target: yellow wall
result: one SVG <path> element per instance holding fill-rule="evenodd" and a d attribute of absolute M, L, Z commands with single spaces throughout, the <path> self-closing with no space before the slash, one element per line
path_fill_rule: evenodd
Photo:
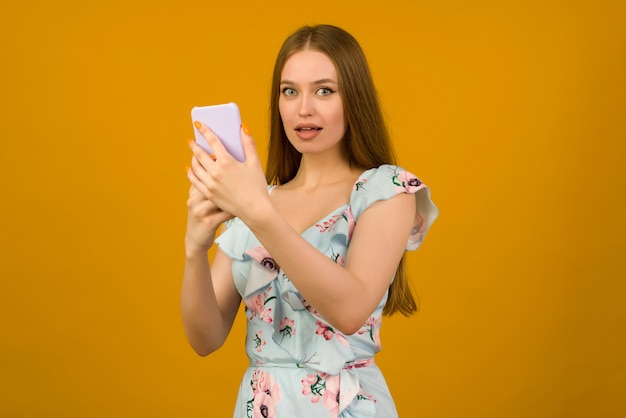
<path fill-rule="evenodd" d="M 402 163 L 429 183 L 441 214 L 423 248 L 410 257 L 411 273 L 422 301 L 422 313 L 410 319 L 395 317 L 386 321 L 379 364 L 385 371 L 402 417 L 617 417 L 626 415 L 625 272 L 625 190 L 626 28 L 623 1 L 411 1 L 217 2 L 107 0 L 103 1 L 14 2 L 0 11 L 0 261 L 0 417 L 230 417 L 245 359 L 241 317 L 224 348 L 208 358 L 199 358 L 186 345 L 177 304 L 182 271 L 188 153 L 185 140 L 191 136 L 189 110 L 195 105 L 237 100 L 264 156 L 270 72 L 279 45 L 288 34 L 303 24 L 328 22 L 342 26 L 359 38 L 369 58 Z"/>

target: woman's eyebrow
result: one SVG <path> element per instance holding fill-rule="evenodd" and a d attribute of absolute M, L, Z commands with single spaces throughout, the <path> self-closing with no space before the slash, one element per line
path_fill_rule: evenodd
<path fill-rule="evenodd" d="M 310 83 L 311 85 L 330 84 L 328 83 L 337 84 L 337 81 L 334 80 L 329 78 L 323 78 L 325 79 L 320 79 Z M 289 80 L 281 80 L 280 84 L 283 85 L 283 84 L 292 85 L 297 85 L 297 83 L 293 81 Z"/>

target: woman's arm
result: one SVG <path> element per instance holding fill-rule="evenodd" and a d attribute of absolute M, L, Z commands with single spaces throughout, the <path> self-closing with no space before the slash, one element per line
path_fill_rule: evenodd
<path fill-rule="evenodd" d="M 342 267 L 310 244 L 288 225 L 272 205 L 267 205 L 262 209 L 257 207 L 254 213 L 244 220 L 259 240 L 280 266 L 303 296 L 325 320 L 338 330 L 348 335 L 358 331 L 375 309 L 389 286 L 406 246 L 415 218 L 415 196 L 402 193 L 388 200 L 375 203 L 362 213 L 353 233 L 346 259 L 346 265 Z"/>
<path fill-rule="evenodd" d="M 191 186 L 188 202 L 188 217 L 185 244 L 186 259 L 181 294 L 181 310 L 184 327 L 188 340 L 195 351 L 200 355 L 205 356 L 221 347 L 230 331 L 240 302 L 240 297 L 234 286 L 231 269 L 232 261 L 218 248 L 211 267 L 208 262 L 207 251 L 213 244 L 216 232 L 221 223 L 232 216 L 219 210 L 198 191 L 195 187 Z M 193 173 L 189 170 L 188 176 L 193 180 Z"/>
<path fill-rule="evenodd" d="M 240 303 L 240 297 L 234 286 L 230 269 L 232 261 L 221 250 L 217 249 L 211 268 L 209 264 L 206 253 L 187 255 L 185 265 L 184 276 L 181 294 L 181 308 L 185 332 L 192 348 L 201 356 L 205 356 L 213 352 L 222 346 L 230 331 Z"/>

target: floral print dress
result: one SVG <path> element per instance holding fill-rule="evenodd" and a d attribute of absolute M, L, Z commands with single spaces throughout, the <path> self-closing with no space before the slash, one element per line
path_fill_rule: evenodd
<path fill-rule="evenodd" d="M 217 239 L 217 244 L 233 261 L 232 271 L 236 287 L 243 298 L 247 320 L 246 350 L 250 363 L 240 386 L 234 417 L 253 418 L 353 417 L 364 418 L 374 417 L 385 418 L 397 417 L 396 408 L 380 369 L 376 366 L 373 357 L 381 348 L 380 331 L 383 308 L 387 299 L 386 293 L 371 316 L 354 335 L 344 335 L 326 322 L 304 298 L 244 223 L 237 218 L 228 222 L 226 231 Z M 352 233 L 360 215 L 375 202 L 388 199 L 400 193 L 413 193 L 416 197 L 417 213 L 415 225 L 406 248 L 411 251 L 417 249 L 438 213 L 429 196 L 429 190 L 417 177 L 397 166 L 383 165 L 362 173 L 354 184 L 349 203 L 338 208 L 302 233 L 302 237 L 338 264 L 344 264 Z"/>

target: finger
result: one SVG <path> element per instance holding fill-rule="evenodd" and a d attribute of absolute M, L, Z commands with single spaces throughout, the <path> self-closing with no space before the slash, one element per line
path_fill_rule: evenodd
<path fill-rule="evenodd" d="M 199 218 L 203 218 L 214 213 L 221 212 L 213 203 L 208 200 L 199 201 L 199 202 L 189 200 L 188 203 L 188 207 L 190 211 L 195 217 Z"/>
<path fill-rule="evenodd" d="M 250 135 L 250 131 L 246 124 L 242 124 L 240 132 L 241 137 L 245 156 L 245 161 L 249 162 L 260 163 L 253 137 Z"/>
<path fill-rule="evenodd" d="M 209 168 L 211 163 L 216 161 L 216 157 L 215 154 L 210 154 L 194 141 L 190 141 L 189 146 L 195 158 L 197 158 L 200 163 L 204 168 L 205 170 Z"/>
<path fill-rule="evenodd" d="M 212 130 L 206 125 L 199 121 L 194 121 L 194 125 L 207 141 L 215 157 L 214 159 L 223 155 L 229 155 L 227 150 L 224 147 L 222 143 Z"/>
<path fill-rule="evenodd" d="M 187 176 L 193 187 L 202 194 L 201 195 L 208 199 L 211 195 L 208 189 L 195 170 L 200 170 L 198 162 L 192 159 L 192 166 L 187 172 Z M 202 174 L 207 172 L 202 169 Z"/>
<path fill-rule="evenodd" d="M 204 178 L 207 171 L 207 168 L 203 165 L 195 154 L 192 156 L 191 163 L 191 169 L 193 170 L 194 174 L 200 178 Z"/>
<path fill-rule="evenodd" d="M 187 201 L 189 207 L 197 205 L 201 203 L 203 204 L 207 203 L 218 211 L 219 209 L 212 201 L 208 199 L 202 191 L 195 185 L 191 184 L 189 191 L 189 195 Z"/>
<path fill-rule="evenodd" d="M 189 192 L 188 201 L 197 202 L 207 200 L 206 196 L 194 185 L 192 183 L 190 186 Z"/>
<path fill-rule="evenodd" d="M 186 203 L 191 214 L 197 218 L 204 218 L 211 216 L 215 222 L 220 223 L 225 222 L 225 221 L 234 217 L 232 214 L 223 211 L 215 205 L 212 201 L 208 200 L 200 195 L 200 198 L 196 197 L 190 197 Z"/>
<path fill-rule="evenodd" d="M 192 158 L 190 170 L 197 180 L 201 182 L 206 186 L 206 182 L 211 180 L 211 176 L 208 173 L 208 171 L 199 160 L 195 155 Z M 194 180 L 194 179 L 188 176 L 190 180 Z M 199 189 L 204 192 L 203 188 Z"/>
<path fill-rule="evenodd" d="M 191 139 L 188 139 L 187 142 L 189 147 L 193 150 L 194 150 L 194 145 L 200 148 L 205 151 L 204 148 Z M 215 154 L 211 153 L 209 153 L 209 155 L 215 162 L 216 158 Z"/>

